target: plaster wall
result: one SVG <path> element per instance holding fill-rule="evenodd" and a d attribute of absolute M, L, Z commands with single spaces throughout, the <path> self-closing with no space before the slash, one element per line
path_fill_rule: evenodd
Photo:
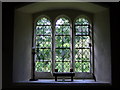
<path fill-rule="evenodd" d="M 94 67 L 96 79 L 99 81 L 102 81 L 111 82 L 111 56 L 110 41 L 110 25 L 109 14 L 109 10 L 106 10 L 95 14 L 94 17 L 94 60 L 95 64 Z"/>
<path fill-rule="evenodd" d="M 24 13 L 16 11 L 15 13 L 14 30 L 14 52 L 13 67 L 13 81 L 20 81 L 29 80 L 31 77 L 31 55 L 32 39 L 32 16 L 29 14 Z"/>

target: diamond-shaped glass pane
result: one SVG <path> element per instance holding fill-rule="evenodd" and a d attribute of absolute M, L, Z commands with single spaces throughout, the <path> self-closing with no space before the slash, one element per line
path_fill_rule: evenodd
<path fill-rule="evenodd" d="M 56 35 L 70 35 L 70 26 L 62 26 L 58 25 L 60 26 L 56 26 Z"/>
<path fill-rule="evenodd" d="M 77 26 L 75 27 L 76 31 L 76 35 L 89 35 L 89 31 L 88 26 Z"/>
<path fill-rule="evenodd" d="M 83 46 L 82 40 L 82 36 L 75 36 L 75 48 L 79 48 Z"/>
<path fill-rule="evenodd" d="M 58 72 L 63 72 L 63 63 L 61 62 L 55 62 L 55 69 L 58 69 Z"/>
<path fill-rule="evenodd" d="M 70 72 L 70 62 L 56 62 L 55 64 L 55 68 L 58 69 L 58 72 Z"/>
<path fill-rule="evenodd" d="M 58 61 L 69 61 L 70 59 L 70 49 L 56 49 L 56 56 L 55 60 Z"/>
<path fill-rule="evenodd" d="M 64 61 L 69 61 L 70 59 L 70 49 L 63 49 L 62 52 L 63 57 Z"/>
<path fill-rule="evenodd" d="M 36 26 L 35 30 L 36 28 L 36 35 L 43 35 L 44 30 L 43 32 L 43 26 Z"/>
<path fill-rule="evenodd" d="M 83 72 L 90 72 L 90 62 L 83 62 Z"/>
<path fill-rule="evenodd" d="M 90 49 L 83 49 L 83 55 L 82 53 L 83 57 L 82 55 L 82 60 L 86 61 L 90 61 Z"/>
<path fill-rule="evenodd" d="M 50 48 L 51 46 L 51 36 L 36 36 L 36 47 L 39 48 Z"/>
<path fill-rule="evenodd" d="M 56 47 L 62 47 L 62 36 L 57 36 L 55 37 Z"/>
<path fill-rule="evenodd" d="M 76 60 L 75 65 L 75 72 L 82 72 L 82 62 L 77 62 Z"/>
<path fill-rule="evenodd" d="M 47 60 L 51 60 L 51 50 L 49 49 L 44 49 L 44 61 Z"/>
<path fill-rule="evenodd" d="M 51 70 L 51 62 L 47 61 L 44 62 L 38 61 L 35 62 L 35 68 L 36 66 L 35 71 L 40 72 L 50 72 Z"/>
<path fill-rule="evenodd" d="M 35 59 L 36 60 L 44 60 L 44 50 L 42 49 L 37 48 L 36 50 Z"/>
<path fill-rule="evenodd" d="M 56 56 L 55 60 L 58 61 L 62 61 L 63 60 L 62 57 L 63 56 L 62 53 L 62 49 L 56 49 Z"/>
<path fill-rule="evenodd" d="M 64 62 L 64 72 L 70 72 L 70 62 Z"/>
<path fill-rule="evenodd" d="M 56 48 L 61 47 L 66 48 L 70 48 L 70 36 L 57 36 L 55 37 L 56 43 Z"/>
<path fill-rule="evenodd" d="M 86 47 L 86 48 L 89 47 L 90 39 L 90 37 L 88 36 L 75 36 L 75 48 Z"/>
<path fill-rule="evenodd" d="M 75 60 L 77 61 L 81 61 L 82 59 L 82 51 L 83 53 L 82 49 L 75 49 Z"/>
<path fill-rule="evenodd" d="M 36 26 L 36 35 L 51 35 L 51 26 Z"/>
<path fill-rule="evenodd" d="M 78 61 L 90 61 L 90 49 L 75 49 L 75 60 Z"/>
<path fill-rule="evenodd" d="M 43 61 L 47 60 L 51 60 L 51 49 L 42 49 L 38 48 L 36 49 L 35 60 L 43 60 Z M 38 52 L 37 53 L 37 51 L 38 51 Z"/>
<path fill-rule="evenodd" d="M 63 36 L 63 47 L 69 48 L 70 46 L 70 36 Z"/>

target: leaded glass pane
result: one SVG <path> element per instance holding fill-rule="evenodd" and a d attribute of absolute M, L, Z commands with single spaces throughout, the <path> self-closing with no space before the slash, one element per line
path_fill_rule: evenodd
<path fill-rule="evenodd" d="M 58 72 L 63 72 L 63 63 L 61 62 L 55 62 L 55 68 L 58 69 Z"/>
<path fill-rule="evenodd" d="M 90 62 L 83 62 L 83 72 L 90 72 Z"/>
<path fill-rule="evenodd" d="M 46 18 L 45 17 L 41 18 L 40 20 L 38 20 L 36 24 L 39 25 L 51 25 L 50 21 Z"/>
<path fill-rule="evenodd" d="M 89 35 L 89 31 L 88 26 L 77 26 L 75 27 L 76 31 L 76 35 Z"/>
<path fill-rule="evenodd" d="M 55 60 L 58 61 L 62 61 L 62 57 L 63 59 L 62 54 L 62 49 L 56 49 L 56 56 Z"/>
<path fill-rule="evenodd" d="M 55 37 L 56 43 L 56 48 L 61 47 L 65 48 L 69 48 L 70 46 L 70 36 L 57 36 Z"/>
<path fill-rule="evenodd" d="M 35 71 L 40 72 L 50 72 L 51 70 L 51 62 L 47 61 L 42 62 L 40 61 L 36 61 L 35 66 L 35 68 L 36 66 Z"/>
<path fill-rule="evenodd" d="M 84 18 L 78 18 L 75 23 L 75 69 L 76 67 L 75 71 L 78 72 L 90 72 L 90 30 L 89 32 L 90 28 L 89 27 L 90 25 L 88 21 L 89 20 L 87 20 Z"/>
<path fill-rule="evenodd" d="M 89 24 L 88 20 L 84 18 L 78 18 L 75 23 L 75 25 L 82 24 Z"/>
<path fill-rule="evenodd" d="M 77 61 L 81 61 L 82 59 L 82 49 L 75 49 L 75 60 Z"/>
<path fill-rule="evenodd" d="M 56 25 L 70 25 L 69 20 L 63 17 L 61 18 L 60 18 L 56 21 Z"/>
<path fill-rule="evenodd" d="M 38 48 L 36 49 L 35 60 L 44 60 L 44 50 L 42 49 Z"/>
<path fill-rule="evenodd" d="M 90 39 L 90 37 L 88 36 L 75 36 L 75 48 L 85 47 L 89 47 Z"/>
<path fill-rule="evenodd" d="M 51 33 L 51 26 L 36 26 L 36 35 L 50 35 Z"/>
<path fill-rule="evenodd" d="M 36 36 L 36 47 L 39 48 L 50 48 L 51 46 L 51 36 Z"/>
<path fill-rule="evenodd" d="M 82 72 L 82 62 L 77 62 L 76 60 L 75 65 L 75 72 Z"/>
<path fill-rule="evenodd" d="M 56 69 L 58 69 L 58 72 L 70 72 L 70 62 L 56 62 L 55 65 Z"/>
<path fill-rule="evenodd" d="M 63 43 L 62 45 L 63 41 L 62 43 L 62 36 L 56 36 L 55 38 L 56 42 L 55 40 L 56 44 L 56 49 L 58 47 L 62 47 Z"/>
<path fill-rule="evenodd" d="M 82 53 L 83 57 L 82 55 L 82 60 L 86 61 L 90 61 L 90 49 L 83 49 L 83 55 Z"/>
<path fill-rule="evenodd" d="M 64 62 L 64 70 L 63 68 L 64 72 L 70 72 L 70 62 Z"/>
<path fill-rule="evenodd" d="M 44 61 L 47 60 L 51 60 L 51 50 L 49 49 L 44 49 Z"/>
<path fill-rule="evenodd" d="M 75 48 L 79 48 L 83 46 L 82 40 L 82 36 L 75 36 Z"/>
<path fill-rule="evenodd" d="M 43 27 L 44 26 L 36 26 L 36 35 L 43 35 L 44 34 Z"/>
<path fill-rule="evenodd" d="M 56 49 L 56 56 L 55 60 L 58 61 L 69 61 L 70 59 L 70 49 Z"/>
<path fill-rule="evenodd" d="M 82 61 L 80 60 L 85 61 L 90 61 L 90 49 L 75 49 L 75 60 L 78 61 Z"/>
<path fill-rule="evenodd" d="M 70 68 L 70 62 L 67 61 L 70 61 L 70 24 L 68 19 L 64 18 L 60 18 L 56 21 L 56 25 L 55 28 L 56 26 L 55 30 L 56 28 L 55 37 L 55 43 L 56 49 L 55 50 L 56 54 L 55 58 L 56 62 L 55 64 L 55 68 L 57 68 L 59 72 L 69 72 Z M 57 62 L 58 61 L 60 62 Z"/>
<path fill-rule="evenodd" d="M 36 36 L 35 34 L 35 46 L 36 44 L 35 48 L 36 46 L 35 53 L 36 51 L 35 56 L 35 70 L 38 72 L 50 72 L 51 70 L 51 33 L 52 29 L 51 28 L 51 24 L 49 20 L 46 18 L 44 17 L 40 19 L 36 22 L 35 32 Z"/>
<path fill-rule="evenodd" d="M 62 50 L 63 56 L 64 61 L 66 61 L 70 60 L 70 49 L 64 49 Z"/>
<path fill-rule="evenodd" d="M 70 26 L 64 26 L 56 25 L 56 35 L 70 35 Z"/>

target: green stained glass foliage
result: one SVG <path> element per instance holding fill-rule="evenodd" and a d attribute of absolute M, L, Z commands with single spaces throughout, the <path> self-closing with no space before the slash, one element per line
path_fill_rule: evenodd
<path fill-rule="evenodd" d="M 78 61 L 82 61 L 82 49 L 75 49 L 75 60 Z"/>
<path fill-rule="evenodd" d="M 74 27 L 76 28 L 76 35 L 89 35 L 89 31 L 88 26 L 78 26 Z"/>
<path fill-rule="evenodd" d="M 63 63 L 64 65 L 63 69 L 64 71 L 65 72 L 70 72 L 70 62 L 65 62 Z"/>
<path fill-rule="evenodd" d="M 51 70 L 51 62 L 45 61 L 44 62 L 40 61 L 36 61 L 35 64 L 35 68 L 36 66 L 35 71 L 40 72 L 50 72 Z"/>
<path fill-rule="evenodd" d="M 51 28 L 51 24 L 49 20 L 46 18 L 44 17 L 40 19 L 36 22 L 35 31 L 35 48 L 36 46 L 35 53 L 36 51 L 35 58 L 35 71 L 40 72 L 50 72 L 51 70 L 51 33 L 52 29 Z"/>
<path fill-rule="evenodd" d="M 56 22 L 55 31 L 56 29 L 55 36 L 55 48 L 56 46 L 55 53 L 56 51 L 55 59 L 56 63 L 55 64 L 55 68 L 58 69 L 59 72 L 69 72 L 70 70 L 70 25 L 69 20 L 63 17 L 59 18 Z"/>
<path fill-rule="evenodd" d="M 70 62 L 56 62 L 55 64 L 55 68 L 58 69 L 58 72 L 70 72 Z"/>
<path fill-rule="evenodd" d="M 90 62 L 83 62 L 83 72 L 90 72 Z"/>
<path fill-rule="evenodd" d="M 58 69 L 58 72 L 63 72 L 63 63 L 61 62 L 55 62 L 55 68 Z"/>
<path fill-rule="evenodd" d="M 36 26 L 36 35 L 51 35 L 51 26 L 45 25 L 47 26 L 43 26 L 39 25 L 41 26 Z"/>
<path fill-rule="evenodd" d="M 37 21 L 36 25 L 51 25 L 51 22 L 46 18 L 45 17 L 41 18 L 41 19 Z"/>
<path fill-rule="evenodd" d="M 75 62 L 75 71 L 78 72 L 90 72 L 90 62 L 77 62 L 79 61 Z"/>
<path fill-rule="evenodd" d="M 78 72 L 82 72 L 82 62 L 80 62 L 76 61 L 75 64 L 75 71 Z"/>
<path fill-rule="evenodd" d="M 64 26 L 58 25 L 56 25 L 56 35 L 70 35 L 70 26 L 68 25 L 69 26 L 65 26 L 63 25 Z"/>
<path fill-rule="evenodd" d="M 90 37 L 88 36 L 75 36 L 75 46 L 76 48 L 85 47 L 89 47 L 90 39 Z"/>
<path fill-rule="evenodd" d="M 89 23 L 87 19 L 83 18 L 78 18 L 77 20 L 76 18 L 75 27 L 75 72 L 90 72 L 90 32 Z"/>
<path fill-rule="evenodd" d="M 56 25 L 70 25 L 69 20 L 63 17 L 59 18 L 56 22 Z"/>
<path fill-rule="evenodd" d="M 56 56 L 55 60 L 58 61 L 70 61 L 70 49 L 56 49 Z"/>
<path fill-rule="evenodd" d="M 85 24 L 89 24 L 88 20 L 84 18 L 80 18 L 76 19 L 75 25 L 79 25 L 78 24 L 80 25 Z"/>
<path fill-rule="evenodd" d="M 39 48 L 50 48 L 51 46 L 51 36 L 36 36 L 36 47 Z"/>
<path fill-rule="evenodd" d="M 75 49 L 75 60 L 78 61 L 90 61 L 90 49 Z"/>
<path fill-rule="evenodd" d="M 70 36 L 56 36 L 55 38 L 56 42 L 56 46 L 57 48 L 60 47 L 69 48 L 70 46 Z"/>

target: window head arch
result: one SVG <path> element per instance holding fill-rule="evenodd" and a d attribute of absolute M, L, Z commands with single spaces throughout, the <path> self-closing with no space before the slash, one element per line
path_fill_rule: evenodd
<path fill-rule="evenodd" d="M 79 15 L 81 16 L 76 17 L 74 21 L 75 25 L 80 24 L 84 24 L 82 25 L 86 24 L 89 24 L 90 26 L 92 22 L 91 21 L 89 17 L 84 15 Z"/>
<path fill-rule="evenodd" d="M 51 24 L 50 20 L 46 17 L 41 17 L 37 22 L 36 24 L 39 25 L 51 25 Z"/>
<path fill-rule="evenodd" d="M 66 18 L 64 17 L 62 17 L 58 19 L 57 18 L 56 25 L 70 25 L 70 21 Z"/>
<path fill-rule="evenodd" d="M 84 24 L 82 25 L 89 24 L 88 20 L 84 18 L 78 18 L 77 20 L 76 18 L 75 25 L 82 24 L 80 25 Z"/>

